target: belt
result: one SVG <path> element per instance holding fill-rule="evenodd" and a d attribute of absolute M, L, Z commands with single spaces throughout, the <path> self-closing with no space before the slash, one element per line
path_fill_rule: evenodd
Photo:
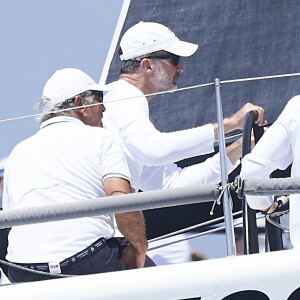
<path fill-rule="evenodd" d="M 37 263 L 28 264 L 16 263 L 19 265 L 28 268 L 40 271 L 54 273 L 61 273 L 61 268 L 63 268 L 71 265 L 82 259 L 87 257 L 91 255 L 97 250 L 98 250 L 102 249 L 105 245 L 107 240 L 104 238 L 100 238 L 88 247 L 72 256 L 60 262 Z"/>

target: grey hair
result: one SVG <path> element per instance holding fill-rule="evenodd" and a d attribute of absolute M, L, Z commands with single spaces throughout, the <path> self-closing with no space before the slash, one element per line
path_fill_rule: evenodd
<path fill-rule="evenodd" d="M 140 65 L 141 60 L 144 58 L 146 58 L 150 56 L 148 55 L 159 53 L 164 50 L 159 50 L 161 51 L 157 51 L 140 56 L 133 59 L 125 60 L 121 62 L 120 73 L 120 75 L 125 74 L 133 74 L 136 72 Z M 121 52 L 119 51 L 119 53 L 123 53 Z"/>
<path fill-rule="evenodd" d="M 142 60 L 134 59 L 128 59 L 130 60 L 125 60 L 121 62 L 120 71 L 120 75 L 125 74 L 134 74 L 137 69 L 139 68 L 140 62 Z M 121 55 L 123 54 L 122 48 L 120 47 L 118 51 L 118 54 Z"/>
<path fill-rule="evenodd" d="M 134 74 L 136 72 L 140 65 L 140 61 L 136 60 L 131 60 L 125 60 L 121 62 L 120 73 L 120 75 L 125 74 Z"/>
<path fill-rule="evenodd" d="M 75 115 L 74 109 L 74 105 L 73 101 L 76 98 L 68 99 L 53 106 L 48 109 L 47 109 L 42 113 L 37 118 L 40 124 L 49 119 L 58 116 L 69 116 L 74 117 Z M 38 99 L 37 105 L 36 105 L 39 110 L 43 110 L 43 107 L 48 106 L 51 99 L 48 98 L 44 96 L 39 100 Z M 88 91 L 81 94 L 79 95 L 82 97 L 85 104 L 91 104 L 93 100 L 93 95 Z"/>

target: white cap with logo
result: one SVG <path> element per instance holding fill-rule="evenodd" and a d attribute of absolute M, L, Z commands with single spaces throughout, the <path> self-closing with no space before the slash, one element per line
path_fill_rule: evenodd
<path fill-rule="evenodd" d="M 167 27 L 161 24 L 157 23 L 149 22 L 145 22 L 141 21 L 130 28 L 126 31 L 121 40 L 120 45 L 122 52 L 120 56 L 121 60 L 127 60 L 132 59 L 148 54 L 158 51 L 163 50 L 179 56 L 188 57 L 195 53 L 198 47 L 198 45 L 188 42 L 182 41 Z"/>
<path fill-rule="evenodd" d="M 89 90 L 102 91 L 107 91 L 107 87 L 104 85 L 96 84 L 92 78 L 82 71 L 78 69 L 72 68 L 64 68 L 66 69 L 57 70 L 50 78 L 46 83 L 43 90 L 43 97 L 49 98 L 50 100 L 47 104 L 42 107 L 41 110 L 44 111 L 47 109 L 51 109 L 54 105 L 61 103 L 71 98 L 84 92 Z"/>

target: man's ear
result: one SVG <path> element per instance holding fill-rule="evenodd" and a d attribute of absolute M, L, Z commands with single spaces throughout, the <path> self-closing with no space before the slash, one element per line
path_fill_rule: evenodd
<path fill-rule="evenodd" d="M 152 70 L 152 66 L 151 61 L 149 58 L 145 58 L 141 60 L 140 64 L 141 68 L 145 71 L 149 71 Z"/>
<path fill-rule="evenodd" d="M 74 102 L 74 108 L 83 106 L 84 105 L 83 100 L 83 98 L 79 95 L 75 97 Z M 79 109 L 74 109 L 75 114 L 77 114 L 77 115 L 81 120 L 81 118 L 85 111 L 85 108 L 77 108 Z"/>
<path fill-rule="evenodd" d="M 74 107 L 79 107 L 83 105 L 83 98 L 82 97 L 78 95 L 78 96 L 75 97 L 74 103 Z"/>

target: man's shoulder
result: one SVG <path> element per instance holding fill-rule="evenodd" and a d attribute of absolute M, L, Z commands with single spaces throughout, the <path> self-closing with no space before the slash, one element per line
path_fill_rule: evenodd
<path fill-rule="evenodd" d="M 300 95 L 297 95 L 289 100 L 284 109 L 283 113 L 280 115 L 291 117 L 291 115 L 297 115 L 297 118 L 300 110 Z"/>
<path fill-rule="evenodd" d="M 296 95 L 298 96 L 295 96 L 289 100 L 288 104 L 291 106 L 299 106 L 300 108 L 300 95 Z"/>
<path fill-rule="evenodd" d="M 137 88 L 133 85 L 124 80 L 120 79 L 120 80 L 108 84 L 109 90 L 109 91 L 104 94 L 104 102 L 114 101 L 119 100 L 126 100 L 131 97 L 135 98 L 136 97 L 143 96 L 143 93 Z"/>
<path fill-rule="evenodd" d="M 86 125 L 85 127 L 86 135 L 89 136 L 93 137 L 93 139 L 97 137 L 104 139 L 114 140 L 113 134 L 109 131 L 111 130 L 101 127 L 97 127 Z"/>

